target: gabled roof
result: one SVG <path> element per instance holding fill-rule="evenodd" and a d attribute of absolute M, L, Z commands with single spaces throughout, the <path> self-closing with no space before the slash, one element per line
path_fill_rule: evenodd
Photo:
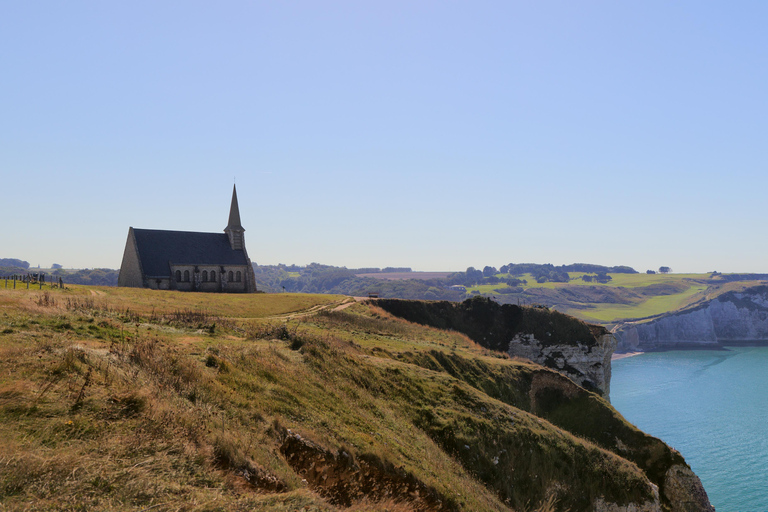
<path fill-rule="evenodd" d="M 219 265 L 248 265 L 244 251 L 231 249 L 229 238 L 226 234 L 160 230 L 138 229 L 132 228 L 142 269 L 145 277 L 170 277 L 170 264 Z"/>

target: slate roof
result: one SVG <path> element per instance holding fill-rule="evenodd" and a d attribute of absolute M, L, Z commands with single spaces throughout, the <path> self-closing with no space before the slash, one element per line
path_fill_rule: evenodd
<path fill-rule="evenodd" d="M 170 263 L 177 264 L 212 265 L 248 265 L 244 250 L 233 250 L 230 245 L 229 238 L 226 234 L 160 230 L 138 229 L 133 228 L 134 234 L 141 264 L 145 277 L 170 277 Z"/>

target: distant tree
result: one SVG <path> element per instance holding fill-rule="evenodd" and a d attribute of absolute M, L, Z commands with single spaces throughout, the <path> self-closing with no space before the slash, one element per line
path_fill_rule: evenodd
<path fill-rule="evenodd" d="M 62 265 L 57 263 L 53 263 L 51 266 L 52 269 L 61 269 L 62 267 Z"/>
<path fill-rule="evenodd" d="M 595 280 L 598 282 L 602 283 L 606 283 L 612 280 L 612 277 L 606 273 L 602 272 L 601 272 L 596 275 Z"/>
<path fill-rule="evenodd" d="M 555 282 L 567 282 L 570 280 L 568 272 L 555 270 L 550 272 L 548 277 L 550 281 Z"/>
<path fill-rule="evenodd" d="M 586 274 L 581 277 L 582 280 L 586 282 L 590 282 L 607 283 L 612 280 L 612 277 L 605 272 L 598 272 L 597 274 L 593 275 Z"/>
<path fill-rule="evenodd" d="M 485 266 L 482 272 L 484 277 L 488 277 L 493 276 L 498 273 L 497 269 L 495 267 L 489 266 Z"/>
<path fill-rule="evenodd" d="M 650 269 L 646 271 L 646 274 L 656 274 L 656 271 L 652 270 L 650 270 Z"/>
<path fill-rule="evenodd" d="M 527 284 L 527 281 L 523 279 L 519 279 L 510 277 L 508 278 L 501 279 L 501 281 L 506 283 L 507 284 L 511 287 L 517 287 L 523 284 Z"/>
<path fill-rule="evenodd" d="M 468 267 L 466 271 L 466 283 L 471 285 L 476 283 L 483 279 L 483 272 L 472 267 Z"/>
<path fill-rule="evenodd" d="M 610 268 L 609 272 L 612 273 L 627 273 L 632 274 L 639 273 L 631 267 L 625 266 L 615 266 Z"/>
<path fill-rule="evenodd" d="M 672 269 L 670 267 L 666 266 L 661 266 L 658 271 L 665 274 L 668 273 L 670 273 Z"/>

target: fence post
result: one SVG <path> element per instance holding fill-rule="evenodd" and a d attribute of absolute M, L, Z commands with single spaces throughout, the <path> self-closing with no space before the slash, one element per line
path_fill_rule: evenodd
<path fill-rule="evenodd" d="M 13 278 L 13 289 L 16 289 L 16 275 L 14 275 Z"/>

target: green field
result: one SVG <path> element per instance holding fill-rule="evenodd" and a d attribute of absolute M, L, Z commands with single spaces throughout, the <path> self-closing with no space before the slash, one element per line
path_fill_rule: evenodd
<path fill-rule="evenodd" d="M 599 305 L 593 309 L 574 309 L 566 310 L 567 313 L 585 320 L 605 324 L 615 322 L 620 319 L 627 319 L 644 318 L 658 315 L 681 308 L 691 303 L 691 299 L 708 288 L 703 285 L 691 285 L 688 289 L 678 294 L 654 296 L 636 304 L 628 305 Z"/>
<path fill-rule="evenodd" d="M 511 276 L 507 274 L 496 274 L 500 278 L 514 278 L 527 281 L 522 287 L 522 293 L 503 293 L 511 288 L 506 283 L 479 285 L 467 288 L 467 292 L 491 296 L 503 302 L 530 304 L 541 303 L 590 322 L 609 324 L 624 320 L 647 318 L 685 307 L 718 291 L 724 284 L 706 274 L 608 274 L 612 279 L 607 283 L 588 282 L 581 279 L 585 272 L 570 272 L 568 283 L 552 282 L 538 283 L 532 275 Z"/>

